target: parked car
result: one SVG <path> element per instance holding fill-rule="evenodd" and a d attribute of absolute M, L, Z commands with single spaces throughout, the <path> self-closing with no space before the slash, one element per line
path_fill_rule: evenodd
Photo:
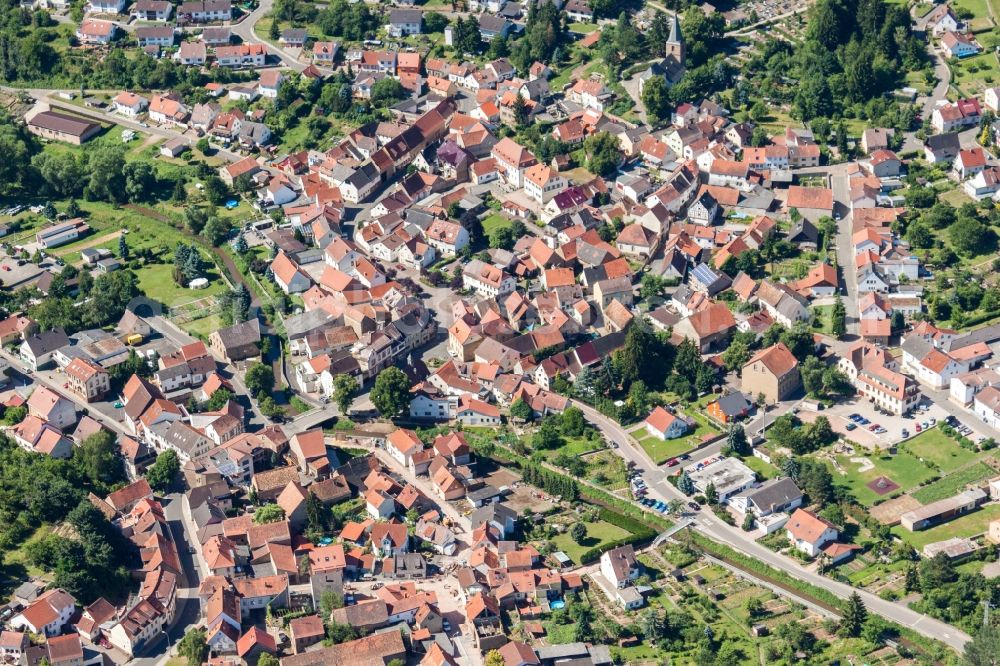
<path fill-rule="evenodd" d="M 855 430 L 857 427 L 856 423 L 851 422 L 853 423 L 849 423 L 845 426 L 846 430 L 851 431 Z"/>
<path fill-rule="evenodd" d="M 672 458 L 667 461 L 666 466 L 670 467 L 678 466 L 679 462 L 676 458 Z"/>
<path fill-rule="evenodd" d="M 904 428 L 901 432 L 901 436 L 904 438 L 908 438 L 910 435 L 909 431 L 908 430 Z"/>
<path fill-rule="evenodd" d="M 687 505 L 692 511 L 700 511 L 700 505 L 693 501 L 689 501 Z"/>

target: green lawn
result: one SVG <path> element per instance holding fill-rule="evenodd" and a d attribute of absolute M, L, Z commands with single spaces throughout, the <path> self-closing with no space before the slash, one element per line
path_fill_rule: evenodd
<path fill-rule="evenodd" d="M 495 230 L 510 226 L 513 222 L 499 213 L 493 213 L 483 219 L 482 224 L 484 234 L 489 235 Z"/>
<path fill-rule="evenodd" d="M 654 462 L 659 465 L 671 458 L 690 450 L 691 446 L 687 437 L 670 440 L 662 440 L 657 437 L 648 434 L 642 426 L 629 432 L 631 433 Z"/>
<path fill-rule="evenodd" d="M 978 95 L 986 88 L 994 86 L 1000 81 L 1000 63 L 996 54 L 988 49 L 988 45 L 982 44 L 987 50 L 980 54 L 959 60 L 954 59 L 948 62 L 953 72 L 952 83 L 968 95 Z"/>
<path fill-rule="evenodd" d="M 782 475 L 781 471 L 775 466 L 753 455 L 742 458 L 743 463 L 764 479 L 772 479 Z"/>
<path fill-rule="evenodd" d="M 215 314 L 193 320 L 179 326 L 191 335 L 203 337 L 207 339 L 210 333 L 223 327 L 223 323 L 221 317 Z"/>
<path fill-rule="evenodd" d="M 930 529 L 916 532 L 911 532 L 900 526 L 892 527 L 892 532 L 918 550 L 922 549 L 926 544 L 941 541 L 955 537 L 969 537 L 986 532 L 991 521 L 1000 517 L 1000 505 L 993 504 L 986 506 L 979 510 Z"/>
<path fill-rule="evenodd" d="M 821 333 L 832 336 L 831 315 L 834 305 L 822 305 L 818 306 L 812 306 L 811 310 L 815 315 L 818 326 L 814 326 L 814 330 L 820 331 Z"/>
<path fill-rule="evenodd" d="M 574 542 L 570 535 L 568 530 L 552 539 L 554 546 L 569 556 L 578 565 L 580 556 L 586 551 L 605 543 L 630 536 L 629 532 L 604 521 L 584 522 L 587 530 L 587 536 L 580 545 Z"/>
<path fill-rule="evenodd" d="M 968 465 L 976 461 L 980 456 L 976 453 L 960 447 L 956 441 L 946 435 L 938 428 L 932 428 L 905 442 L 904 447 L 913 455 L 933 463 L 941 469 L 943 475 L 954 470 Z"/>
<path fill-rule="evenodd" d="M 837 456 L 837 463 L 847 472 L 844 476 L 834 469 L 830 469 L 836 484 L 846 486 L 858 500 L 862 504 L 870 506 L 878 499 L 888 499 L 894 494 L 899 494 L 915 487 L 933 476 L 934 472 L 913 456 L 905 452 L 901 452 L 893 456 L 869 457 L 875 467 L 862 473 L 858 471 L 860 464 L 850 461 L 848 456 Z M 881 496 L 864 485 L 880 476 L 886 476 L 901 487 L 899 491 Z"/>
<path fill-rule="evenodd" d="M 912 496 L 923 504 L 926 504 L 953 496 L 964 490 L 968 484 L 978 482 L 992 477 L 996 474 L 988 465 L 980 462 L 968 468 L 955 472 L 912 493 Z"/>
<path fill-rule="evenodd" d="M 568 29 L 572 32 L 583 34 L 588 34 L 599 29 L 599 25 L 592 23 L 569 23 Z"/>
<path fill-rule="evenodd" d="M 697 425 L 696 429 L 687 435 L 676 439 L 664 441 L 647 433 L 644 426 L 640 425 L 629 431 L 656 464 L 661 464 L 671 458 L 695 448 L 702 442 L 703 438 L 720 434 L 719 429 L 711 424 L 707 416 L 699 412 L 693 410 L 684 413 L 696 421 Z"/>
<path fill-rule="evenodd" d="M 213 270 L 207 276 L 210 280 L 209 286 L 204 289 L 194 290 L 179 286 L 175 282 L 172 276 L 173 268 L 171 264 L 158 264 L 145 266 L 137 272 L 140 288 L 149 297 L 169 307 L 174 307 L 181 304 L 218 294 L 226 290 L 226 285 Z"/>

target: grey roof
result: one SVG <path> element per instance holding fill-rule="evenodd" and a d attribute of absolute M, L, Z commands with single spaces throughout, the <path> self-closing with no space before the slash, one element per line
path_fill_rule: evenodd
<path fill-rule="evenodd" d="M 506 520 L 517 521 L 516 513 L 504 503 L 490 503 L 473 511 L 469 518 L 474 529 L 483 523 L 488 521 L 506 522 Z"/>
<path fill-rule="evenodd" d="M 392 9 L 389 14 L 389 24 L 420 24 L 422 21 L 422 11 L 415 9 Z"/>
<path fill-rule="evenodd" d="M 909 354 L 918 360 L 922 359 L 930 352 L 933 347 L 931 343 L 920 337 L 916 336 L 908 336 L 903 342 L 901 348 L 904 352 Z"/>
<path fill-rule="evenodd" d="M 701 263 L 693 268 L 689 273 L 691 277 L 705 286 L 711 294 L 726 288 L 731 284 L 731 280 L 721 271 L 717 272 L 704 263 Z"/>
<path fill-rule="evenodd" d="M 794 501 L 802 498 L 802 493 L 791 478 L 774 479 L 767 482 L 749 494 L 747 498 L 763 511 L 771 512 L 785 506 Z"/>
<path fill-rule="evenodd" d="M 283 323 L 289 340 L 297 339 L 305 336 L 312 331 L 324 328 L 329 325 L 332 325 L 333 317 L 327 312 L 321 309 L 315 309 L 285 319 Z"/>
<path fill-rule="evenodd" d="M 929 147 L 932 151 L 949 150 L 959 151 L 960 145 L 960 141 L 958 133 L 952 132 L 929 136 L 925 140 L 925 146 Z"/>
<path fill-rule="evenodd" d="M 746 395 L 739 391 L 735 391 L 726 395 L 722 396 L 717 400 L 720 409 L 726 416 L 734 416 L 743 412 L 743 410 L 750 410 L 751 404 Z"/>
<path fill-rule="evenodd" d="M 503 495 L 501 490 L 491 485 L 488 484 L 478 489 L 467 494 L 467 498 L 471 501 L 475 501 L 484 500 Z"/>
<path fill-rule="evenodd" d="M 151 427 L 171 446 L 182 452 L 190 458 L 195 450 L 211 445 L 211 440 L 181 421 L 170 421 L 172 422 L 155 424 Z"/>
<path fill-rule="evenodd" d="M 259 343 L 261 339 L 259 322 L 256 318 L 227 328 L 216 331 L 225 348 L 231 349 Z"/>
<path fill-rule="evenodd" d="M 63 329 L 58 328 L 52 330 L 39 333 L 28 338 L 25 343 L 33 355 L 37 357 L 54 351 L 62 347 L 69 345 L 70 341 Z"/>
<path fill-rule="evenodd" d="M 595 666 L 600 666 L 613 663 L 608 646 L 602 645 L 588 645 L 582 642 L 535 647 L 535 651 L 540 661 L 544 661 L 564 663 L 571 660 L 583 659 L 587 660 Z"/>
<path fill-rule="evenodd" d="M 800 218 L 791 228 L 788 233 L 788 240 L 802 242 L 802 241 L 817 242 L 819 235 L 818 231 L 814 224 L 805 218 Z"/>

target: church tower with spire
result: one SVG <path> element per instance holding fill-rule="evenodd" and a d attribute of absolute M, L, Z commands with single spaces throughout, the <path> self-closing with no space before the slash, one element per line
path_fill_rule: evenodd
<path fill-rule="evenodd" d="M 685 63 L 685 47 L 679 21 L 679 15 L 675 12 L 672 17 L 670 31 L 666 44 L 665 53 L 667 59 L 673 58 L 680 67 L 683 67 Z"/>

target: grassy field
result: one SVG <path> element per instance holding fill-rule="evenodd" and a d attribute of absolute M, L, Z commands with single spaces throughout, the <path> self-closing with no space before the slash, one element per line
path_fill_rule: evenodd
<path fill-rule="evenodd" d="M 157 264 L 144 266 L 138 273 L 139 286 L 148 297 L 170 307 L 218 294 L 226 290 L 226 286 L 216 273 L 212 272 L 205 276 L 211 280 L 209 286 L 204 289 L 193 290 L 177 285 L 172 276 L 173 266 L 169 264 Z"/>
<path fill-rule="evenodd" d="M 587 537 L 579 544 L 574 542 L 568 531 L 553 538 L 552 542 L 558 550 L 562 551 L 576 563 L 579 563 L 579 558 L 583 553 L 604 543 L 628 537 L 630 533 L 623 529 L 604 521 L 584 522 L 587 532 Z"/>
<path fill-rule="evenodd" d="M 569 23 L 568 29 L 572 32 L 583 34 L 588 34 L 599 29 L 598 24 L 588 23 Z"/>
<path fill-rule="evenodd" d="M 927 544 L 945 540 L 954 537 L 969 537 L 986 532 L 991 521 L 1000 517 L 1000 505 L 995 504 L 986 506 L 979 510 L 927 530 L 911 532 L 900 526 L 892 527 L 892 532 L 919 551 Z"/>
<path fill-rule="evenodd" d="M 953 83 L 966 94 L 973 96 L 981 94 L 985 88 L 995 86 L 1000 80 L 1000 63 L 995 52 L 985 52 L 978 55 L 958 60 L 949 61 L 953 76 Z"/>
<path fill-rule="evenodd" d="M 864 472 L 859 472 L 860 463 L 850 461 L 847 456 L 838 456 L 837 461 L 840 467 L 846 471 L 846 475 L 841 474 L 835 469 L 831 469 L 835 484 L 846 486 L 861 503 L 870 506 L 878 499 L 891 497 L 892 493 L 882 496 L 869 489 L 865 484 L 881 476 L 886 476 L 901 487 L 897 493 L 907 491 L 933 476 L 934 472 L 910 454 L 901 452 L 893 456 L 869 457 L 875 467 Z"/>
<path fill-rule="evenodd" d="M 703 438 L 720 434 L 719 429 L 712 425 L 706 416 L 696 411 L 692 411 L 687 414 L 697 422 L 697 426 L 694 431 L 683 437 L 664 441 L 647 433 L 642 424 L 628 431 L 640 444 L 646 452 L 658 465 L 671 458 L 686 452 L 696 447 L 702 442 Z"/>
<path fill-rule="evenodd" d="M 926 504 L 953 496 L 964 489 L 968 484 L 978 482 L 994 476 L 995 472 L 987 465 L 983 463 L 978 463 L 968 468 L 955 472 L 912 493 L 913 497 L 922 503 Z"/>
<path fill-rule="evenodd" d="M 927 430 L 907 441 L 904 445 L 907 450 L 916 457 L 931 462 L 939 467 L 944 474 L 968 465 L 976 461 L 980 456 L 976 453 L 960 447 L 956 441 L 946 435 L 938 427 Z"/>

